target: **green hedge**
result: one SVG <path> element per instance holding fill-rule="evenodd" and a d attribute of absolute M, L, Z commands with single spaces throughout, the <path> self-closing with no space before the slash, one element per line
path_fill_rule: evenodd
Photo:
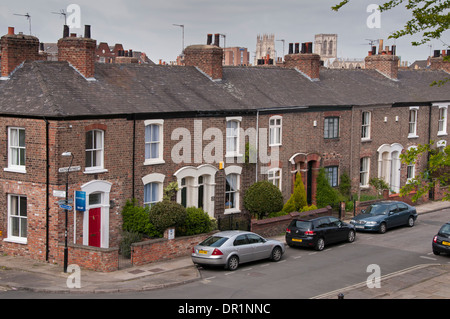
<path fill-rule="evenodd" d="M 176 234 L 180 236 L 187 236 L 211 232 L 214 228 L 214 222 L 209 216 L 203 209 L 194 207 L 187 207 L 186 210 L 186 218 L 183 224 L 176 228 Z"/>

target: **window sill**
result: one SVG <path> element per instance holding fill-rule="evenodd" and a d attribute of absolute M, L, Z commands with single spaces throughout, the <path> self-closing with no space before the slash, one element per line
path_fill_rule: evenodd
<path fill-rule="evenodd" d="M 448 135 L 447 132 L 441 131 L 437 133 L 437 136 L 447 136 Z"/>
<path fill-rule="evenodd" d="M 225 156 L 227 158 L 238 158 L 243 157 L 243 154 L 235 153 L 233 153 L 229 152 L 231 153 L 226 153 Z"/>
<path fill-rule="evenodd" d="M 9 172 L 17 173 L 26 174 L 26 169 L 24 168 L 15 168 L 7 167 L 9 168 L 4 168 L 4 171 Z"/>
<path fill-rule="evenodd" d="M 280 147 L 283 145 L 280 143 L 276 143 L 274 144 L 270 144 L 267 146 L 272 147 Z"/>
<path fill-rule="evenodd" d="M 109 171 L 107 169 L 99 168 L 93 168 L 91 169 L 85 168 L 84 174 L 94 174 L 105 173 Z"/>
<path fill-rule="evenodd" d="M 361 138 L 361 142 L 363 143 L 367 142 L 371 142 L 373 140 L 370 138 Z"/>
<path fill-rule="evenodd" d="M 25 238 L 26 239 L 20 238 L 4 238 L 3 241 L 6 242 L 14 243 L 18 244 L 22 244 L 26 245 L 27 243 L 27 239 Z"/>
<path fill-rule="evenodd" d="M 408 138 L 418 138 L 419 136 L 415 134 L 410 134 L 409 133 Z"/>
<path fill-rule="evenodd" d="M 162 159 L 146 159 L 143 164 L 144 165 L 150 165 L 165 164 L 165 161 Z"/>
<path fill-rule="evenodd" d="M 229 209 L 225 209 L 224 214 L 231 214 L 240 213 L 241 211 L 237 208 L 231 208 Z"/>

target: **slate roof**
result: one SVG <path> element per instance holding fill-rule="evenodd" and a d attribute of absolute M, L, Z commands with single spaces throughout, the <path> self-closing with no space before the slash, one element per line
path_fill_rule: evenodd
<path fill-rule="evenodd" d="M 222 81 L 212 81 L 195 67 L 123 64 L 96 64 L 94 83 L 87 81 L 66 62 L 36 61 L 24 63 L 7 81 L 0 81 L 0 114 L 6 115 L 56 118 L 69 117 L 113 116 L 126 116 L 130 114 L 143 114 L 147 116 L 184 116 L 191 112 L 197 113 L 253 112 L 257 109 L 288 107 L 341 107 L 353 105 L 370 105 L 441 101 L 450 101 L 450 91 L 447 86 L 439 87 L 430 87 L 430 82 L 450 76 L 443 71 L 418 70 L 400 71 L 398 81 L 391 80 L 374 70 L 322 69 L 320 75 L 320 81 L 311 81 L 295 70 L 276 67 L 224 67 Z"/>

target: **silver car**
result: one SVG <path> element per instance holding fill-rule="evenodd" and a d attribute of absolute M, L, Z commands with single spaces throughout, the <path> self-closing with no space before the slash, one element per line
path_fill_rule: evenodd
<path fill-rule="evenodd" d="M 270 259 L 274 261 L 279 261 L 282 257 L 285 251 L 284 243 L 276 240 L 266 239 L 254 233 L 245 231 L 222 231 L 211 236 L 193 248 L 192 253 L 192 260 L 194 264 L 203 265 L 212 265 L 223 266 L 232 271 L 237 269 L 239 264 L 264 259 Z"/>

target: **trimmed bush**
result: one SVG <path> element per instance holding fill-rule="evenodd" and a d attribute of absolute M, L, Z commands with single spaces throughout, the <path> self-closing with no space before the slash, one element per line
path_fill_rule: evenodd
<path fill-rule="evenodd" d="M 263 218 L 269 214 L 275 212 L 279 212 L 283 207 L 283 198 L 280 190 L 274 185 L 268 181 L 259 181 L 250 186 L 246 192 L 244 196 L 244 206 L 251 214 L 259 219 Z"/>
<path fill-rule="evenodd" d="M 335 189 L 330 185 L 327 178 L 326 179 L 325 171 L 322 167 L 317 178 L 317 182 L 316 203 L 318 208 L 323 208 L 329 205 L 334 209 L 339 209 L 339 203 L 343 200 L 343 196 Z"/>
<path fill-rule="evenodd" d="M 164 232 L 167 228 L 172 227 L 176 227 L 181 226 L 184 222 L 186 218 L 186 209 L 180 204 L 172 201 L 166 200 L 157 203 L 152 206 L 149 212 L 150 221 L 155 227 L 159 232 Z"/>
<path fill-rule="evenodd" d="M 136 199 L 127 201 L 122 211 L 123 221 L 123 225 L 122 227 L 124 232 L 135 233 L 143 234 L 148 237 L 161 237 L 163 234 L 159 233 L 149 219 L 149 209 L 138 206 Z"/>
<path fill-rule="evenodd" d="M 283 207 L 282 211 L 286 213 L 293 212 L 301 212 L 305 206 L 307 206 L 306 192 L 304 186 L 301 175 L 299 172 L 297 172 L 295 181 L 294 186 L 294 190 L 289 199 Z"/>
<path fill-rule="evenodd" d="M 181 236 L 188 236 L 198 234 L 207 233 L 213 230 L 213 222 L 210 218 L 208 214 L 201 208 L 192 207 L 188 207 L 186 210 L 186 218 L 183 224 L 176 229 L 176 233 Z"/>

